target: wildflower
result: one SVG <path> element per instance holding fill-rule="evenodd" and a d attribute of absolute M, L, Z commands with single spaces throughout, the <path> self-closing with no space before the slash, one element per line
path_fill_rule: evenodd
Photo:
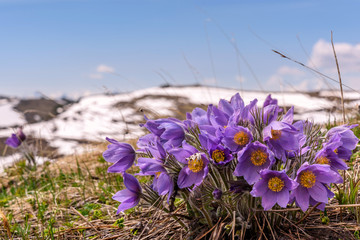
<path fill-rule="evenodd" d="M 104 159 L 109 162 L 114 163 L 113 165 L 108 168 L 108 172 L 124 172 L 133 165 L 134 161 L 135 161 L 136 155 L 135 151 L 131 145 L 127 143 L 121 143 L 113 139 L 107 138 L 106 139 L 107 141 L 111 143 L 108 147 L 108 148 L 103 154 Z"/>
<path fill-rule="evenodd" d="M 330 129 L 326 135 L 326 138 L 330 141 L 334 138 L 339 138 L 339 141 L 343 144 L 336 149 L 336 152 L 340 158 L 347 160 L 350 160 L 350 158 L 352 154 L 352 150 L 354 150 L 359 140 L 351 130 L 353 128 L 357 126 L 358 125 L 352 125 L 350 126 L 344 125 L 340 126 L 338 126 L 331 129 Z"/>
<path fill-rule="evenodd" d="M 263 104 L 263 107 L 265 107 L 269 105 L 278 105 L 278 101 L 277 99 L 273 99 L 271 96 L 271 94 L 269 94 L 266 98 Z"/>
<path fill-rule="evenodd" d="M 284 162 L 286 161 L 286 152 L 293 150 L 299 150 L 299 140 L 296 136 L 298 130 L 291 125 L 286 123 L 277 121 L 272 121 L 268 126 L 264 128 L 263 133 L 264 140 L 270 148 L 274 153 L 276 157 L 280 159 Z"/>
<path fill-rule="evenodd" d="M 149 131 L 161 139 L 159 140 L 166 150 L 168 150 L 175 147 L 180 147 L 183 140 L 184 140 L 185 134 L 182 122 L 180 120 L 173 118 L 153 120 L 149 120 L 145 118 L 147 121 L 144 125 L 140 125 L 146 127 Z"/>
<path fill-rule="evenodd" d="M 226 165 L 228 163 L 233 159 L 233 157 L 229 149 L 225 148 L 221 145 L 216 145 L 218 146 L 214 146 L 210 151 L 210 157 L 213 161 L 214 164 L 220 166 Z"/>
<path fill-rule="evenodd" d="M 233 152 L 237 152 L 239 151 L 248 145 L 253 139 L 251 132 L 246 128 L 240 126 L 236 126 L 234 127 L 230 126 L 225 129 L 224 134 L 224 138 L 222 139 L 222 143 Z"/>
<path fill-rule="evenodd" d="M 140 185 L 137 179 L 133 176 L 129 174 L 125 173 L 123 173 L 124 184 L 125 184 L 126 189 L 120 191 L 115 194 L 112 198 L 117 201 L 121 202 L 121 204 L 119 205 L 117 213 L 119 213 L 123 211 L 131 208 L 135 206 L 139 203 L 142 190 Z"/>
<path fill-rule="evenodd" d="M 292 191 L 292 195 L 291 197 L 295 199 L 297 205 L 305 212 L 310 204 L 314 205 L 319 202 L 323 204 L 318 207 L 324 209 L 324 205 L 328 202 L 328 198 L 334 196 L 332 192 L 328 189 L 327 185 L 334 183 L 342 183 L 342 179 L 340 175 L 336 172 L 330 169 L 330 165 L 324 165 L 316 164 L 310 165 L 306 161 L 299 169 L 296 176 L 295 181 L 300 184 Z"/>
<path fill-rule="evenodd" d="M 294 181 L 288 177 L 284 170 L 279 172 L 280 171 L 276 171 L 265 169 L 260 172 L 261 179 L 253 185 L 253 190 L 250 192 L 252 196 L 257 197 L 262 197 L 262 205 L 264 210 L 268 210 L 272 208 L 277 202 L 279 206 L 285 208 L 289 201 L 289 192 L 298 186 L 298 183 Z"/>
<path fill-rule="evenodd" d="M 136 175 L 150 175 L 154 176 L 152 187 L 159 195 L 164 195 L 168 194 L 168 202 L 173 189 L 173 181 L 163 166 L 163 162 L 159 160 L 155 159 L 145 158 L 140 158 L 139 157 L 137 166 L 142 170 Z"/>
<path fill-rule="evenodd" d="M 177 184 L 180 188 L 184 188 L 189 187 L 193 185 L 197 186 L 201 184 L 203 180 L 208 174 L 208 163 L 209 161 L 204 153 L 200 153 L 193 147 L 189 145 L 185 142 L 183 142 L 183 148 L 173 149 L 168 152 L 171 154 L 173 154 L 178 161 L 184 164 L 184 166 L 178 175 L 178 179 Z"/>
<path fill-rule="evenodd" d="M 256 99 L 255 99 L 249 103 L 249 104 L 242 108 L 235 108 L 234 111 L 233 115 L 229 118 L 229 125 L 232 126 L 236 126 L 240 124 L 238 123 L 252 123 L 254 122 L 253 115 L 253 110 L 256 106 L 258 100 Z"/>
<path fill-rule="evenodd" d="M 221 199 L 223 193 L 222 192 L 220 189 L 215 189 L 212 193 L 212 194 L 214 198 L 214 199 L 219 200 Z"/>
<path fill-rule="evenodd" d="M 244 149 L 238 153 L 238 163 L 235 169 L 234 174 L 236 176 L 243 176 L 249 184 L 253 184 L 260 179 L 260 170 L 268 168 L 275 161 L 273 153 L 263 144 L 257 141 L 252 143 L 251 143 Z"/>
<path fill-rule="evenodd" d="M 220 140 L 217 138 L 207 134 L 200 134 L 199 137 L 200 142 L 203 147 L 208 151 L 213 164 L 220 166 L 226 165 L 228 163 L 233 159 L 233 154 L 232 156 L 231 151 L 220 144 Z"/>
<path fill-rule="evenodd" d="M 5 144 L 13 148 L 17 148 L 21 145 L 24 140 L 25 142 L 26 137 L 22 130 L 22 128 L 20 127 L 17 132 L 16 134 L 12 134 L 10 137 L 6 139 Z"/>
<path fill-rule="evenodd" d="M 342 142 L 338 141 L 340 140 L 340 138 L 338 134 L 337 136 L 327 143 L 323 144 L 323 148 L 315 155 L 315 163 L 320 164 L 325 164 L 329 165 L 331 169 L 335 171 L 338 170 L 344 170 L 348 169 L 348 167 L 346 163 L 336 154 L 337 149 L 342 145 Z"/>
<path fill-rule="evenodd" d="M 152 187 L 155 191 L 157 191 L 159 195 L 164 195 L 168 194 L 168 201 L 173 190 L 173 181 L 167 172 L 163 165 L 166 157 L 166 153 L 161 144 L 158 142 L 156 142 L 157 147 L 152 146 L 148 148 L 154 158 L 139 158 L 137 165 L 141 171 L 137 175 L 150 175 L 154 176 Z"/>

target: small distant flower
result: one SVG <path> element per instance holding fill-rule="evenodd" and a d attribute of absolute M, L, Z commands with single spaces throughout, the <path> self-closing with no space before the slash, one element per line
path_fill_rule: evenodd
<path fill-rule="evenodd" d="M 25 142 L 26 137 L 22 130 L 22 128 L 19 128 L 16 134 L 12 134 L 9 138 L 6 139 L 5 144 L 13 148 L 17 148 L 21 145 L 24 140 Z"/>
<path fill-rule="evenodd" d="M 142 192 L 141 187 L 137 179 L 133 176 L 129 174 L 125 173 L 124 172 L 123 176 L 126 189 L 120 191 L 116 193 L 113 197 L 114 200 L 121 202 L 121 204 L 119 205 L 117 213 L 118 213 L 136 206 L 139 203 L 141 194 Z"/>
<path fill-rule="evenodd" d="M 232 127 L 230 126 L 226 128 L 225 129 L 224 134 L 224 138 L 222 139 L 222 143 L 233 152 L 237 152 L 244 148 L 247 145 L 253 140 L 253 137 L 250 131 L 246 128 L 239 126 Z"/>
<path fill-rule="evenodd" d="M 136 157 L 136 153 L 132 146 L 130 144 L 126 143 L 121 143 L 113 139 L 107 138 L 106 139 L 107 141 L 111 143 L 108 147 L 108 148 L 103 154 L 104 159 L 109 162 L 114 163 L 113 165 L 108 168 L 108 172 L 113 172 L 113 173 L 117 172 L 121 173 L 124 172 L 133 165 L 134 162 Z"/>
<path fill-rule="evenodd" d="M 273 154 L 265 145 L 257 141 L 252 143 L 251 143 L 244 149 L 238 153 L 238 163 L 235 169 L 234 174 L 236 176 L 243 176 L 248 183 L 253 184 L 260 179 L 260 171 L 269 167 L 275 160 Z"/>
<path fill-rule="evenodd" d="M 222 192 L 220 189 L 215 189 L 212 193 L 212 194 L 214 198 L 214 199 L 219 200 L 221 199 L 223 193 Z"/>
<path fill-rule="evenodd" d="M 229 149 L 225 148 L 221 145 L 217 145 L 210 150 L 210 156 L 213 161 L 214 164 L 220 166 L 226 165 L 228 163 L 233 159 L 233 157 Z"/>
<path fill-rule="evenodd" d="M 183 142 L 183 148 L 175 149 L 169 151 L 169 153 L 174 155 L 177 160 L 185 165 L 179 173 L 178 178 L 177 184 L 180 188 L 184 188 L 189 187 L 193 185 L 197 186 L 201 184 L 203 180 L 208 174 L 208 165 L 209 161 L 204 153 L 200 153 L 193 147 Z"/>
<path fill-rule="evenodd" d="M 327 186 L 332 183 L 342 183 L 342 179 L 340 175 L 336 172 L 330 169 L 330 165 L 322 165 L 318 164 L 310 165 L 306 162 L 299 168 L 295 181 L 299 183 L 298 187 L 293 190 L 292 194 L 292 198 L 295 198 L 296 204 L 305 212 L 310 204 L 319 203 L 317 202 L 324 203 L 318 207 L 322 209 L 327 202 L 328 204 L 328 198 L 333 196 L 333 193 L 329 190 Z"/>
<path fill-rule="evenodd" d="M 286 160 L 286 151 L 299 150 L 299 139 L 295 136 L 299 131 L 295 128 L 289 124 L 282 122 L 276 121 L 272 121 L 268 126 L 264 128 L 263 133 L 264 141 L 266 142 L 277 158 L 281 159 L 284 163 Z"/>
<path fill-rule="evenodd" d="M 262 197 L 262 205 L 264 210 L 268 210 L 272 208 L 277 202 L 280 207 L 286 208 L 286 207 L 289 202 L 289 192 L 298 186 L 298 183 L 294 181 L 288 177 L 284 170 L 280 172 L 266 169 L 260 172 L 261 179 L 253 186 L 253 191 L 252 189 L 251 194 L 255 197 Z"/>

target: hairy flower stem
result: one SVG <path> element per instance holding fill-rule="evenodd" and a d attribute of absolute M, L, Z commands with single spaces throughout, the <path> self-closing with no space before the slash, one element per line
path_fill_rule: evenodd
<path fill-rule="evenodd" d="M 207 223 L 210 228 L 213 226 L 209 213 L 208 213 L 206 208 L 202 200 L 202 203 L 201 208 L 199 208 L 193 203 L 191 198 L 189 196 L 188 201 L 190 204 L 193 210 L 195 209 L 196 210 L 202 214 L 205 219 Z"/>

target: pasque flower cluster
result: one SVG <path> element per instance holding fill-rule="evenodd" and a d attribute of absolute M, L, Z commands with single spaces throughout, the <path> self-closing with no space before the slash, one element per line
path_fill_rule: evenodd
<path fill-rule="evenodd" d="M 229 100 L 220 100 L 218 106 L 209 105 L 206 110 L 198 108 L 187 114 L 184 122 L 174 118 L 152 120 L 145 118 L 145 123 L 141 125 L 150 132 L 138 140 L 136 151 L 129 143 L 120 143 L 113 139 L 107 139 L 110 144 L 103 155 L 106 161 L 113 163 L 108 172 L 122 173 L 126 189 L 115 194 L 113 198 L 120 202 L 119 211 L 123 211 L 137 205 L 141 199 L 148 201 L 155 196 L 164 197 L 164 203 L 172 204 L 173 199 L 182 198 L 191 206 L 196 195 L 201 194 L 201 198 L 195 199 L 202 201 L 202 208 L 193 208 L 203 212 L 203 216 L 208 217 L 207 211 L 212 211 L 215 201 L 217 207 L 224 207 L 226 212 L 232 208 L 237 196 L 247 196 L 255 199 L 253 208 L 262 206 L 265 211 L 277 206 L 285 208 L 291 204 L 295 204 L 305 211 L 311 206 L 317 205 L 321 210 L 334 195 L 329 185 L 343 182 L 342 176 L 337 171 L 348 169 L 346 161 L 348 161 L 359 140 L 351 130 L 355 125 L 349 126 L 345 125 L 332 128 L 326 133 L 319 127 L 307 121 L 293 121 L 294 109 L 285 110 L 277 105 L 277 100 L 268 96 L 261 107 L 256 99 L 246 105 L 238 93 Z M 142 188 L 136 178 L 126 172 L 133 164 L 140 169 L 138 175 L 152 176 L 152 184 Z"/>

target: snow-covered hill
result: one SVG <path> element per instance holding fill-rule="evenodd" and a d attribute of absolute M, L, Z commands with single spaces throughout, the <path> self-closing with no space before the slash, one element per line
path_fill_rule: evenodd
<path fill-rule="evenodd" d="M 140 90 L 128 93 L 113 95 L 95 95 L 82 98 L 77 102 L 60 109 L 60 113 L 50 120 L 33 123 L 26 123 L 24 115 L 14 110 L 14 106 L 18 103 L 19 99 L 0 99 L 0 138 L 4 139 L 15 131 L 12 127 L 25 124 L 24 129 L 25 134 L 45 140 L 48 146 L 58 149 L 59 154 L 69 154 L 81 151 L 80 144 L 86 142 L 103 142 L 106 136 L 120 140 L 136 138 L 145 133 L 139 125 L 143 120 L 144 113 L 150 118 L 165 117 L 169 116 L 180 117 L 184 112 L 189 111 L 196 106 L 204 107 L 210 103 L 217 104 L 220 98 L 229 100 L 238 90 L 200 86 L 183 86 L 181 87 L 158 87 Z M 339 93 L 326 91 L 318 93 L 277 92 L 271 93 L 273 98 L 278 98 L 279 105 L 287 107 L 295 106 L 295 119 L 310 119 L 318 123 L 322 123 L 336 119 L 341 119 Z M 261 105 L 269 93 L 254 91 L 243 91 L 239 93 L 247 104 L 256 97 Z M 346 102 L 347 108 L 356 111 L 360 103 L 360 94 L 352 92 L 346 92 L 344 97 L 349 96 Z"/>

